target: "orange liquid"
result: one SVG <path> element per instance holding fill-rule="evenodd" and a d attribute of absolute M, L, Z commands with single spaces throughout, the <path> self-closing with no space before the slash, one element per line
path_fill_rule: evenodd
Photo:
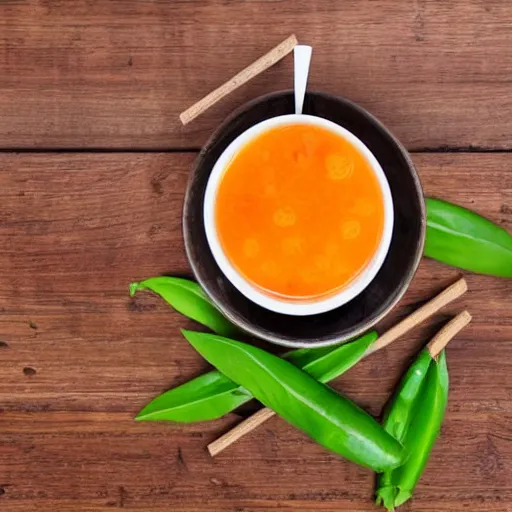
<path fill-rule="evenodd" d="M 222 248 L 233 266 L 251 283 L 270 294 L 296 298 L 311 298 L 334 293 L 349 284 L 365 267 L 374 255 L 382 237 L 384 222 L 384 202 L 377 178 L 366 160 L 352 144 L 324 128 L 298 124 L 270 129 L 246 145 L 230 162 L 219 185 L 215 209 L 216 226 Z"/>

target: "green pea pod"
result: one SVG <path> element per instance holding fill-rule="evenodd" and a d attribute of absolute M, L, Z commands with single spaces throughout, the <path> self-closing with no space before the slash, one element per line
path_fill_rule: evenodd
<path fill-rule="evenodd" d="M 416 408 L 406 437 L 405 444 L 407 448 L 408 459 L 402 467 L 398 468 L 395 483 L 398 489 L 398 493 L 395 500 L 395 505 L 400 506 L 411 498 L 413 491 L 423 472 L 434 444 L 439 434 L 447 405 L 449 382 L 445 352 L 443 351 L 431 365 L 427 375 L 424 390 L 421 395 L 421 400 Z"/>
<path fill-rule="evenodd" d="M 323 446 L 357 463 L 379 472 L 398 466 L 402 461 L 403 450 L 401 444 L 390 435 L 369 415 L 350 401 L 283 359 L 268 353 L 254 346 L 209 334 L 186 331 L 182 331 L 185 337 L 203 357 L 229 378 L 251 392 L 254 397 L 281 416 L 291 424 L 305 432 Z"/>
<path fill-rule="evenodd" d="M 406 459 L 403 465 L 392 471 L 387 486 L 378 490 L 378 502 L 382 502 L 388 510 L 392 510 L 409 500 L 424 470 L 434 444 L 439 434 L 447 404 L 449 383 L 445 352 L 443 351 L 436 359 L 431 362 L 421 388 L 412 405 L 412 413 L 409 426 L 405 433 L 404 443 L 406 454 Z"/>
<path fill-rule="evenodd" d="M 239 334 L 239 330 L 225 318 L 211 302 L 199 285 L 192 281 L 180 278 L 172 277 L 155 277 L 139 282 L 130 283 L 130 297 L 140 290 L 150 290 L 159 295 L 172 307 L 181 314 L 188 317 L 209 328 L 214 332 L 220 335 L 229 336 Z"/>
<path fill-rule="evenodd" d="M 386 409 L 383 420 L 383 428 L 400 442 L 404 443 L 414 410 L 415 405 L 425 382 L 425 378 L 431 363 L 432 359 L 429 352 L 425 349 L 419 355 L 410 367 L 402 379 L 396 392 L 393 398 Z M 396 490 L 392 480 L 393 471 L 383 472 L 378 478 L 376 495 L 377 497 L 377 504 L 382 504 L 389 510 L 393 510 L 396 494 Z"/>
<path fill-rule="evenodd" d="M 309 348 L 295 350 L 283 355 L 285 359 L 305 371 L 321 383 L 326 383 L 341 375 L 350 369 L 362 359 L 370 345 L 372 345 L 378 337 L 376 331 L 372 331 L 350 342 L 341 345 L 309 349 Z"/>
<path fill-rule="evenodd" d="M 384 415 L 383 424 L 384 428 L 392 435 L 401 442 L 403 442 L 412 417 L 413 409 L 414 404 L 421 390 L 431 362 L 432 358 L 428 350 L 424 349 L 419 355 L 410 367 L 401 381 L 398 389 Z"/>
<path fill-rule="evenodd" d="M 427 227 L 424 254 L 429 257 L 450 265 L 474 272 L 502 277 L 512 277 L 512 236 L 504 229 L 485 218 L 471 211 L 456 205 L 437 199 L 427 198 L 426 202 L 427 210 Z"/>
<path fill-rule="evenodd" d="M 153 400 L 141 410 L 135 419 L 139 421 L 172 421 L 185 423 L 211 420 L 219 418 L 252 399 L 252 395 L 223 375 L 219 371 L 213 370 L 164 393 Z"/>
<path fill-rule="evenodd" d="M 141 421 L 159 421 L 194 422 L 210 420 L 220 418 L 253 398 L 249 392 L 223 375 L 218 370 L 213 370 L 186 383 L 170 390 L 157 397 L 151 402 L 137 415 L 136 420 Z M 289 352 L 283 357 L 296 366 L 301 368 L 319 381 L 325 383 L 347 371 L 361 359 L 368 348 L 377 338 L 377 333 L 373 331 L 355 340 L 340 346 L 311 349 L 301 349 Z"/>

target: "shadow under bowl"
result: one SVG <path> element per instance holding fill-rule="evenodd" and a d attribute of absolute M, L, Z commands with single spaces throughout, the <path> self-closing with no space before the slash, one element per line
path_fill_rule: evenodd
<path fill-rule="evenodd" d="M 292 347 L 316 347 L 334 344 L 354 338 L 372 327 L 394 307 L 406 291 L 417 268 L 423 252 L 425 233 L 425 210 L 423 194 L 417 173 L 406 150 L 382 124 L 364 109 L 346 99 L 323 93 L 307 93 L 304 104 L 304 113 L 325 118 L 342 126 L 351 132 L 367 146 L 379 162 L 389 183 L 394 205 L 394 225 L 390 248 L 383 264 L 376 276 L 366 289 L 348 303 L 325 313 L 300 317 L 276 313 L 255 304 L 238 291 L 222 273 L 213 256 L 207 241 L 203 217 L 204 196 L 209 176 L 217 160 L 228 145 L 238 136 L 256 123 L 272 117 L 294 113 L 293 91 L 283 91 L 257 98 L 234 112 L 216 131 L 198 155 L 191 173 L 185 198 L 183 216 L 183 229 L 186 252 L 196 279 L 219 309 L 229 320 L 251 335 L 276 344 Z"/>

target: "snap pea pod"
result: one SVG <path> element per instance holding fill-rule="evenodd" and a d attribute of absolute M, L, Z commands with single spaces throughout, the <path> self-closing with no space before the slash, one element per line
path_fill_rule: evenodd
<path fill-rule="evenodd" d="M 144 281 L 131 283 L 130 286 L 130 297 L 140 290 L 150 290 L 159 295 L 178 312 L 188 317 L 209 328 L 213 331 L 220 335 L 227 336 L 231 336 L 239 334 L 239 330 L 225 318 L 211 302 L 202 289 L 197 283 L 186 279 L 162 276 L 148 279 Z"/>
<path fill-rule="evenodd" d="M 216 370 L 213 370 L 166 392 L 156 398 L 143 408 L 135 419 L 141 421 L 160 421 L 193 422 L 210 420 L 220 418 L 253 398 L 249 392 Z M 311 349 L 297 349 L 282 356 L 296 366 L 301 368 L 319 381 L 325 383 L 342 374 L 356 364 L 363 356 L 368 348 L 377 338 L 377 333 L 373 331 L 355 340 L 340 346 Z"/>
<path fill-rule="evenodd" d="M 135 418 L 138 421 L 170 421 L 186 423 L 213 420 L 221 417 L 252 399 L 252 395 L 216 370 L 212 370 L 177 387 L 167 391 L 155 398 L 142 409 Z"/>
<path fill-rule="evenodd" d="M 283 358 L 300 368 L 318 381 L 324 384 L 343 374 L 358 363 L 363 357 L 368 349 L 376 340 L 378 336 L 374 330 L 356 339 L 341 345 L 310 349 L 306 348 L 292 351 L 284 355 Z"/>
<path fill-rule="evenodd" d="M 409 371 L 407 375 L 412 379 L 410 386 L 406 378 L 398 394 L 407 386 L 411 391 L 417 390 L 417 393 L 410 393 L 407 407 L 398 406 L 401 411 L 395 415 L 395 419 L 404 418 L 399 429 L 405 449 L 405 461 L 403 465 L 381 476 L 378 483 L 377 498 L 377 503 L 382 504 L 390 511 L 409 500 L 423 472 L 434 444 L 439 434 L 447 404 L 449 383 L 445 352 L 444 351 L 435 359 L 431 359 L 426 374 L 424 373 L 426 357 L 423 352 L 420 356 L 421 361 L 417 361 L 413 366 L 421 373 L 415 378 Z M 385 423 L 385 428 L 393 425 L 396 429 L 396 422 Z M 394 416 L 394 401 L 388 416 Z"/>
<path fill-rule="evenodd" d="M 422 389 L 432 359 L 428 350 L 423 350 L 409 368 L 405 375 L 402 379 L 396 392 L 385 412 L 382 423 L 385 430 L 403 444 L 409 427 L 415 404 Z M 376 494 L 377 496 L 377 504 L 382 504 L 389 510 L 393 510 L 396 494 L 396 490 L 392 480 L 393 471 L 379 474 Z"/>
<path fill-rule="evenodd" d="M 401 381 L 399 387 L 386 411 L 383 420 L 383 426 L 388 432 L 401 442 L 403 441 L 411 420 L 414 405 L 420 392 L 430 365 L 432 358 L 428 350 L 424 349 L 409 368 L 404 377 Z"/>
<path fill-rule="evenodd" d="M 427 212 L 427 228 L 424 255 L 450 265 L 474 272 L 502 277 L 512 277 L 512 235 L 489 220 L 471 211 L 456 205 L 438 199 L 426 198 Z"/>
<path fill-rule="evenodd" d="M 184 336 L 203 357 L 229 378 L 251 392 L 253 396 L 293 425 L 306 433 L 320 444 L 352 461 L 380 472 L 396 467 L 402 463 L 403 446 L 388 433 L 368 414 L 347 399 L 338 394 L 289 362 L 253 346 L 211 334 L 183 331 Z"/>

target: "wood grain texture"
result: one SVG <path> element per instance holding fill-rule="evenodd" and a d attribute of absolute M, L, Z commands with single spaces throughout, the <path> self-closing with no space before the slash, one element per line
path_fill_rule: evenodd
<path fill-rule="evenodd" d="M 221 0 L 126 0 L 117 3 L 100 0 L 9 0 L 0 4 L 0 148 L 64 147 L 131 148 L 175 148 L 200 147 L 222 119 L 238 105 L 259 95 L 292 86 L 292 58 L 288 58 L 241 88 L 188 127 L 182 127 L 178 117 L 180 112 L 231 77 L 291 33 L 296 33 L 300 43 L 314 45 L 310 88 L 344 95 L 360 103 L 383 121 L 410 148 L 467 147 L 512 148 L 512 100 L 509 92 L 512 73 L 512 3 L 498 0 L 349 0 L 302 0 L 291 3 L 281 0 L 249 0 L 244 2 Z"/>
<path fill-rule="evenodd" d="M 162 391 L 205 370 L 205 364 L 180 336 L 177 328 L 191 325 L 155 297 L 144 293 L 128 298 L 128 282 L 162 273 L 181 274 L 188 272 L 182 245 L 180 219 L 183 194 L 193 154 L 4 154 L 0 155 L 0 451 L 0 510 L 8 512 L 74 511 L 99 512 L 122 508 L 143 512 L 176 512 L 376 511 L 371 500 L 374 475 L 325 451 L 276 417 L 214 460 L 206 453 L 205 445 L 240 420 L 234 413 L 219 421 L 193 425 L 136 423 L 131 419 L 142 406 Z M 474 320 L 448 347 L 451 387 L 447 419 L 413 503 L 403 509 L 418 512 L 455 512 L 472 509 L 488 512 L 506 512 L 512 510 L 512 322 L 510 281 L 467 274 L 469 292 L 425 326 L 362 362 L 333 384 L 375 415 L 379 413 L 412 355 L 452 315 L 467 307 Z M 512 154 L 461 155 L 414 155 L 427 195 L 438 195 L 478 211 L 511 230 L 512 224 Z M 425 259 L 404 300 L 379 328 L 381 332 L 458 277 L 459 271 Z"/>

